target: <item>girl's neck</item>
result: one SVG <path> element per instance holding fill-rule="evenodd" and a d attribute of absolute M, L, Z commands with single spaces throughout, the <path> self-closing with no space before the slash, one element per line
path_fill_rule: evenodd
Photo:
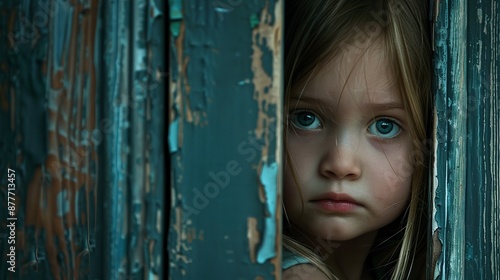
<path fill-rule="evenodd" d="M 344 279 L 353 280 L 366 279 L 366 265 L 365 263 L 376 236 L 376 232 L 372 232 L 351 240 L 341 242 L 338 247 L 325 262 L 330 266 L 337 268 L 342 275 Z"/>
<path fill-rule="evenodd" d="M 339 278 L 348 280 L 371 279 L 366 272 L 366 266 L 365 262 L 376 237 L 377 231 L 366 234 L 348 241 L 335 241 L 320 239 L 307 238 L 307 240 L 300 240 L 313 249 L 316 254 L 322 259 L 327 266 L 333 268 L 336 274 L 340 272 Z"/>

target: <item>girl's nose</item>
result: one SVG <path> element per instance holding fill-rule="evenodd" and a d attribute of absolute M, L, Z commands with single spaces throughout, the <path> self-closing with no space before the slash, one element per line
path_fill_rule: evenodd
<path fill-rule="evenodd" d="M 357 139 L 347 138 L 334 138 L 333 143 L 329 141 L 329 143 L 325 145 L 323 154 L 320 163 L 320 174 L 325 177 L 331 179 L 342 179 L 355 180 L 361 176 L 361 166 L 360 161 L 363 155 L 360 154 L 359 142 Z"/>

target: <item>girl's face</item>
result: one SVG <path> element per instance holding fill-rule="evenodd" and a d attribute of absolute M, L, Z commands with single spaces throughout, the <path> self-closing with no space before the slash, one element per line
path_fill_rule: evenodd
<path fill-rule="evenodd" d="M 410 121 L 402 102 L 401 95 L 390 71 L 388 62 L 381 44 L 375 44 L 364 50 L 353 47 L 347 48 L 324 66 L 312 77 L 302 93 L 292 94 L 289 105 L 287 146 L 290 160 L 286 162 L 284 196 L 284 202 L 288 217 L 311 237 L 332 240 L 345 241 L 368 234 L 375 234 L 377 230 L 395 220 L 405 210 L 409 198 L 413 163 L 409 160 L 412 147 L 407 129 Z M 297 183 L 290 168 L 294 168 Z"/>

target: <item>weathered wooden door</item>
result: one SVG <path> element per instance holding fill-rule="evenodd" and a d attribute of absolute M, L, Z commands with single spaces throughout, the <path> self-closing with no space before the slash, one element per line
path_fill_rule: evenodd
<path fill-rule="evenodd" d="M 170 86 L 169 145 L 171 157 L 172 186 L 171 225 L 168 244 L 170 279 L 261 279 L 280 279 L 280 232 L 281 208 L 280 197 L 282 78 L 282 59 L 283 1 L 222 1 L 171 1 L 170 19 L 171 43 L 170 57 L 171 73 Z"/>
<path fill-rule="evenodd" d="M 430 150 L 434 156 L 432 184 L 432 216 L 431 235 L 434 243 L 431 273 L 434 279 L 500 279 L 500 25 L 500 6 L 497 1 L 453 1 L 435 1 L 433 16 L 434 51 L 435 137 L 435 145 Z"/>

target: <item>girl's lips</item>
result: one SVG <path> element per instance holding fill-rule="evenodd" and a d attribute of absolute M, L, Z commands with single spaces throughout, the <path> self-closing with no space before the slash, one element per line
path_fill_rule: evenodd
<path fill-rule="evenodd" d="M 337 212 L 341 213 L 350 212 L 354 210 L 362 204 L 359 203 L 349 195 L 343 193 L 339 193 L 329 192 L 331 193 L 326 193 L 314 198 L 310 201 L 315 205 L 328 212 Z"/>
<path fill-rule="evenodd" d="M 327 200 L 334 201 L 339 201 L 348 202 L 354 204 L 360 204 L 353 198 L 350 195 L 343 193 L 327 192 L 329 193 L 325 193 L 311 199 L 311 201 Z"/>
<path fill-rule="evenodd" d="M 328 212 L 334 212 L 343 213 L 350 212 L 356 209 L 356 208 L 360 206 L 351 202 L 343 201 L 321 200 L 320 200 L 313 201 L 314 204 L 324 210 Z"/>

